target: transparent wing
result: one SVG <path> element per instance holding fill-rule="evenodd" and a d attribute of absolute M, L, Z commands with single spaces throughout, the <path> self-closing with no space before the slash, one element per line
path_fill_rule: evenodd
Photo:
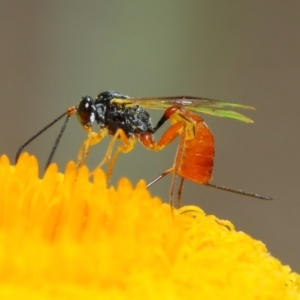
<path fill-rule="evenodd" d="M 119 99 L 117 98 L 112 101 L 115 103 L 121 104 L 126 106 L 139 105 L 145 108 L 152 109 L 158 109 L 162 110 L 167 108 L 173 105 L 181 105 L 194 112 L 203 113 L 215 116 L 228 118 L 237 120 L 248 123 L 253 123 L 253 120 L 231 109 L 256 109 L 253 107 L 236 103 L 222 101 L 205 98 L 194 97 L 186 96 L 176 96 L 174 97 L 168 97 L 146 98 L 135 98 Z"/>

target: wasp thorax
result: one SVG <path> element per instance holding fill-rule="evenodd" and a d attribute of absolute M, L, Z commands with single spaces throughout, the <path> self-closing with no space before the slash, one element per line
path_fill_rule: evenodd
<path fill-rule="evenodd" d="M 84 96 L 86 97 L 82 97 L 82 99 L 78 105 L 77 110 L 77 117 L 79 121 L 84 128 L 85 129 L 87 129 L 91 127 L 95 120 L 95 113 L 96 111 L 94 101 L 90 96 Z"/>
<path fill-rule="evenodd" d="M 99 103 L 100 102 L 104 103 L 108 103 L 113 99 L 126 99 L 129 97 L 124 95 L 123 95 L 117 92 L 111 91 L 106 91 L 99 94 L 98 95 L 95 100 L 95 103 Z"/>

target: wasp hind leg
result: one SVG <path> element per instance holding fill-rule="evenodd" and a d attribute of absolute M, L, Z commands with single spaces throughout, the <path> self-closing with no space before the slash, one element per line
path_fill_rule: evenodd
<path fill-rule="evenodd" d="M 170 204 L 173 208 L 174 200 L 174 191 L 175 187 L 176 179 L 178 175 L 178 170 L 181 165 L 184 148 L 184 145 L 186 133 L 186 126 L 185 122 L 179 122 L 174 124 L 166 130 L 158 142 L 155 142 L 154 138 L 149 134 L 142 136 L 140 140 L 145 147 L 150 150 L 157 151 L 161 150 L 169 144 L 174 141 L 177 136 L 181 137 L 179 143 L 172 168 L 169 169 L 164 172 L 155 179 L 148 184 L 147 188 L 163 177 L 171 173 L 172 173 L 172 180 L 169 195 Z M 178 208 L 181 204 L 181 194 L 183 187 L 184 178 L 182 177 L 180 184 L 178 192 L 177 198 Z"/>
<path fill-rule="evenodd" d="M 166 110 L 163 116 L 159 122 L 157 128 L 161 126 L 164 122 L 172 117 L 173 118 L 171 127 L 168 128 L 163 134 L 158 142 L 155 142 L 154 138 L 150 134 L 146 134 L 140 138 L 142 144 L 150 150 L 158 151 L 161 150 L 174 141 L 177 136 L 180 138 L 179 143 L 172 168 L 168 169 L 148 184 L 147 188 L 163 177 L 171 173 L 172 173 L 172 178 L 171 185 L 169 193 L 169 198 L 170 204 L 173 208 L 174 200 L 174 192 L 176 180 L 182 163 L 183 154 L 185 149 L 185 144 L 187 137 L 188 125 L 190 128 L 194 128 L 194 124 L 191 119 L 185 118 L 184 111 L 181 107 L 173 106 Z M 181 180 L 179 186 L 177 196 L 177 203 L 178 209 L 181 205 L 181 198 L 183 187 L 184 181 L 184 177 L 180 176 Z"/>

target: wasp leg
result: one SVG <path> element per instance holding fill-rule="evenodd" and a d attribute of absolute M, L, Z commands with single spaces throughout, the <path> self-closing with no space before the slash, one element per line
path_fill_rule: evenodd
<path fill-rule="evenodd" d="M 123 130 L 119 129 L 117 132 L 119 131 L 119 137 L 123 143 L 123 145 L 118 146 L 118 147 L 113 157 L 109 162 L 107 173 L 107 177 L 108 179 L 110 178 L 113 171 L 114 166 L 116 161 L 118 157 L 121 152 L 126 153 L 130 152 L 134 147 L 136 143 L 136 139 L 134 138 L 127 138 Z"/>
<path fill-rule="evenodd" d="M 158 177 L 151 182 L 150 185 L 170 173 L 174 174 L 173 175 L 169 194 L 170 198 L 170 204 L 173 205 L 174 193 L 176 178 L 180 173 L 179 171 L 182 165 L 184 150 L 185 152 L 185 142 L 189 139 L 194 139 L 195 121 L 187 115 L 182 107 L 174 106 L 167 109 L 156 127 L 157 130 L 165 121 L 169 119 L 172 125 L 166 130 L 159 141 L 155 142 L 153 135 L 148 133 L 141 135 L 140 140 L 143 145 L 150 150 L 158 151 L 161 150 L 173 141 L 178 136 L 180 136 L 179 144 L 173 165 L 173 167 L 164 172 Z M 178 191 L 177 197 L 178 203 L 179 208 L 181 204 L 181 195 L 183 188 L 184 179 L 181 175 L 181 179 Z"/>
<path fill-rule="evenodd" d="M 181 206 L 181 198 L 184 182 L 184 177 L 181 177 L 180 186 L 179 184 L 178 193 L 177 197 L 178 195 L 178 201 L 177 199 L 178 203 L 178 208 L 182 207 Z"/>
<path fill-rule="evenodd" d="M 174 141 L 177 136 L 181 135 L 183 127 L 184 127 L 184 122 L 177 122 L 167 129 L 163 134 L 158 142 L 156 142 L 154 137 L 152 133 L 144 133 L 140 135 L 139 140 L 142 144 L 144 146 L 148 149 L 154 151 L 159 151 L 163 149 L 167 146 L 172 142 Z"/>
<path fill-rule="evenodd" d="M 114 135 L 109 145 L 106 153 L 103 159 L 96 169 L 102 167 L 104 163 L 108 163 L 108 168 L 106 174 L 108 180 L 111 177 L 115 163 L 118 157 L 121 152 L 126 153 L 130 152 L 134 147 L 136 143 L 136 139 L 135 138 L 129 139 L 126 135 L 122 129 L 118 129 Z M 123 145 L 118 146 L 118 147 L 114 154 L 112 158 L 111 157 L 111 153 L 112 155 L 114 145 L 117 140 L 118 139 L 122 140 Z M 93 174 L 95 170 L 91 173 L 92 174 Z"/>
<path fill-rule="evenodd" d="M 181 164 L 181 161 L 184 148 L 185 137 L 186 125 L 184 121 L 179 121 L 174 124 L 166 130 L 158 142 L 155 141 L 153 135 L 149 133 L 146 133 L 140 136 L 140 141 L 147 149 L 155 151 L 160 151 L 172 142 L 174 141 L 177 136 L 180 136 L 180 140 L 174 162 L 173 167 L 169 169 L 162 174 L 162 177 L 172 172 L 173 176 L 170 191 L 169 193 L 171 206 L 173 206 L 174 192 L 176 177 L 178 173 L 178 170 Z M 178 205 L 180 205 L 180 194 L 178 200 Z M 183 181 L 180 186 L 180 191 L 181 193 Z"/>
<path fill-rule="evenodd" d="M 94 132 L 90 130 L 89 130 L 88 134 L 88 138 L 83 142 L 78 153 L 77 163 L 77 167 L 78 167 L 82 166 L 85 162 L 88 156 L 90 151 L 90 147 L 98 143 L 104 138 L 108 135 L 108 133 L 106 129 L 102 129 L 99 133 Z"/>

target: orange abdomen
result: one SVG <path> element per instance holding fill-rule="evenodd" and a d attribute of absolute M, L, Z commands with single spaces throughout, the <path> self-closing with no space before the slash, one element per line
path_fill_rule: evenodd
<path fill-rule="evenodd" d="M 212 173 L 215 151 L 214 142 L 214 138 L 211 132 L 207 126 L 204 122 L 201 117 L 195 115 L 190 113 L 190 115 L 193 115 L 193 119 L 197 119 L 195 130 L 195 134 L 194 138 L 185 141 L 178 171 L 178 174 L 185 178 L 200 184 L 202 184 L 210 181 L 212 177 Z"/>

